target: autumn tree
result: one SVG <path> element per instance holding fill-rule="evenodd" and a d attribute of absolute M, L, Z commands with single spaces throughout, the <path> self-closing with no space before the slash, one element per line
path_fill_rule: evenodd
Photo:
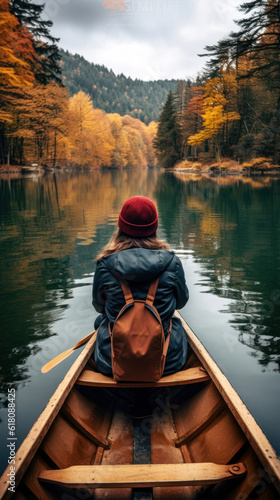
<path fill-rule="evenodd" d="M 119 114 L 115 113 L 113 114 L 109 114 L 108 117 L 110 121 L 111 132 L 115 141 L 115 146 L 111 158 L 111 163 L 113 167 L 122 169 L 123 167 L 127 166 L 128 162 L 128 154 L 130 146 L 127 134 L 123 128 L 122 120 Z"/>
<path fill-rule="evenodd" d="M 147 150 L 142 129 L 142 125 L 140 120 L 131 117 L 126 115 L 120 119 L 122 119 L 123 129 L 126 133 L 129 144 L 129 148 L 127 158 L 127 162 L 128 166 L 133 167 L 142 168 L 148 166 L 147 157 Z M 143 123 L 143 127 L 145 126 Z"/>
<path fill-rule="evenodd" d="M 158 159 L 159 165 L 165 168 L 171 168 L 181 159 L 182 155 L 181 149 L 182 141 L 180 127 L 176 114 L 176 110 L 173 99 L 173 94 L 170 90 L 165 104 L 159 118 L 157 134 L 153 142 L 156 151 L 156 155 Z"/>
<path fill-rule="evenodd" d="M 264 81 L 268 90 L 273 93 L 272 100 L 267 103 L 271 111 L 263 121 L 263 125 L 257 133 L 251 134 L 251 140 L 256 143 L 259 141 L 259 133 L 262 138 L 258 148 L 259 152 L 269 151 L 269 156 L 274 156 L 276 160 L 280 158 L 280 90 L 279 86 L 280 74 L 280 7 L 279 0 L 253 0 L 242 4 L 239 9 L 247 16 L 235 22 L 239 27 L 239 31 L 230 33 L 229 37 L 220 41 L 215 45 L 206 47 L 207 55 L 210 59 L 207 64 L 208 68 L 208 75 L 217 76 L 222 68 L 235 66 L 239 80 L 250 79 L 249 84 L 241 86 L 241 91 L 254 91 L 256 86 L 263 87 Z M 244 108 L 248 105 L 243 99 Z"/>
<path fill-rule="evenodd" d="M 13 109 L 17 99 L 21 92 L 22 87 L 33 85 L 34 77 L 31 66 L 35 56 L 32 45 L 30 35 L 26 29 L 22 27 L 15 16 L 9 11 L 9 0 L 0 0 L 0 26 L 1 30 L 0 45 L 0 150 L 2 163 L 10 161 L 10 140 L 7 134 L 11 131 L 10 128 L 13 123 Z"/>
<path fill-rule="evenodd" d="M 102 110 L 94 109 L 90 96 L 81 91 L 69 99 L 68 126 L 68 137 L 71 150 L 71 160 L 74 164 L 84 166 L 95 168 L 101 166 L 111 166 L 111 155 L 115 145 L 115 141 L 111 131 L 110 122 L 107 116 Z"/>
<path fill-rule="evenodd" d="M 20 28 L 19 22 L 14 15 L 9 12 L 9 0 L 0 0 L 0 25 L 1 29 L 0 48 L 0 102 L 1 106 L 0 113 L 0 121 L 3 122 L 11 123 L 12 119 L 11 115 L 8 110 L 9 104 L 9 96 L 13 94 L 13 89 L 17 89 L 25 85 L 32 85 L 34 78 L 30 65 L 30 61 L 32 62 L 34 55 L 30 46 L 30 38 Z M 23 52 L 30 53 L 30 59 L 27 57 L 23 58 Z M 24 51 L 21 49 L 24 45 Z"/>
<path fill-rule="evenodd" d="M 254 0 L 242 4 L 238 9 L 248 17 L 235 21 L 239 27 L 239 31 L 230 33 L 229 37 L 220 41 L 215 45 L 206 47 L 207 54 L 203 54 L 211 57 L 208 63 L 209 70 L 217 73 L 225 65 L 231 65 L 246 55 L 252 63 L 250 69 L 249 74 L 259 74 L 275 78 L 275 83 L 279 81 L 280 75 L 280 27 L 279 0 Z"/>
<path fill-rule="evenodd" d="M 198 145 L 207 140 L 212 139 L 214 146 L 217 159 L 221 158 L 222 147 L 224 153 L 229 154 L 230 124 L 240 119 L 240 115 L 236 112 L 236 107 L 237 83 L 234 74 L 225 73 L 222 77 L 208 80 L 205 86 L 205 91 L 203 99 L 203 129 L 196 134 L 189 137 L 188 142 L 191 145 Z"/>
<path fill-rule="evenodd" d="M 147 126 L 139 119 L 135 119 L 128 115 L 125 115 L 122 119 L 122 123 L 130 138 L 135 137 L 131 143 L 131 147 L 137 150 L 133 151 L 136 163 L 135 166 L 144 167 L 149 167 L 148 158 L 150 151 L 148 153 L 149 147 L 149 138 L 147 132 Z"/>
<path fill-rule="evenodd" d="M 182 145 L 183 151 L 185 156 L 189 155 L 195 157 L 197 156 L 197 147 L 195 144 L 193 153 L 188 150 L 192 147 L 188 144 L 188 140 L 190 136 L 196 134 L 201 129 L 202 125 L 203 103 L 203 97 L 204 91 L 203 87 L 199 86 L 195 86 L 191 88 L 186 90 L 185 102 L 181 120 L 182 138 Z"/>
<path fill-rule="evenodd" d="M 153 121 L 148 124 L 146 128 L 147 144 L 147 162 L 149 167 L 155 167 L 157 163 L 155 152 L 153 145 L 153 140 L 154 142 L 157 132 L 158 126 L 156 122 Z"/>
<path fill-rule="evenodd" d="M 14 149 L 21 147 L 22 151 L 17 151 L 22 161 L 33 161 L 51 166 L 56 166 L 57 162 L 67 157 L 66 149 L 66 123 L 65 119 L 68 109 L 68 93 L 66 89 L 54 83 L 50 83 L 44 86 L 36 83 L 33 88 L 24 88 L 22 98 L 18 100 L 17 106 L 14 112 L 14 117 L 18 125 L 17 130 L 11 134 Z"/>

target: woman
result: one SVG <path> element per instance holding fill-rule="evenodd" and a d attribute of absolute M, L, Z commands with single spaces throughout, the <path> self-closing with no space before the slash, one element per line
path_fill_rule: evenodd
<path fill-rule="evenodd" d="M 185 365 L 187 354 L 187 338 L 179 318 L 173 316 L 175 309 L 180 309 L 187 303 L 189 295 L 181 262 L 174 252 L 170 251 L 168 245 L 157 238 L 158 218 L 155 206 L 150 199 L 142 196 L 135 196 L 128 199 L 124 204 L 119 215 L 118 223 L 119 229 L 115 231 L 109 242 L 97 258 L 97 264 L 93 286 L 93 305 L 100 314 L 95 321 L 95 327 L 98 331 L 94 355 L 94 359 L 98 370 L 105 375 L 112 376 L 111 355 L 111 342 L 108 328 L 109 322 L 112 327 L 118 314 L 125 302 L 120 280 L 127 281 L 135 300 L 142 300 L 146 298 L 150 282 L 159 276 L 159 282 L 155 297 L 154 304 L 161 318 L 165 335 L 167 334 L 172 317 L 172 328 L 164 371 L 165 375 L 179 371 Z"/>

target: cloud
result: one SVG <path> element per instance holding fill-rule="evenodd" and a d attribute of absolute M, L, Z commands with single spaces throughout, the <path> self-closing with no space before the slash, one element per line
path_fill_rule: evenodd
<path fill-rule="evenodd" d="M 82 29 L 91 30 L 101 22 L 104 17 L 104 9 L 101 2 L 97 0 L 37 0 L 37 3 L 45 5 L 43 16 L 45 19 L 49 19 L 53 21 L 55 29 L 59 28 L 61 25 L 69 28 L 77 28 L 78 31 Z"/>
<path fill-rule="evenodd" d="M 243 2 L 239 0 L 81 0 L 46 0 L 45 17 L 53 21 L 52 33 L 60 39 L 60 46 L 72 52 L 81 54 L 89 61 L 105 65 L 116 73 L 122 73 L 133 78 L 149 79 L 194 77 L 202 68 L 205 63 L 205 58 L 199 58 L 197 54 L 204 52 L 204 46 L 213 44 L 230 33 L 234 28 L 233 18 L 239 18 L 237 7 Z"/>

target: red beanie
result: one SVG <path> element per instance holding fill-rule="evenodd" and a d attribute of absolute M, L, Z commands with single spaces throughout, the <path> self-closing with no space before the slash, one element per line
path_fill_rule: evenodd
<path fill-rule="evenodd" d="M 135 237 L 146 237 L 155 233 L 158 227 L 158 217 L 155 205 L 149 198 L 142 196 L 135 196 L 130 198 L 124 203 L 119 215 L 118 224 L 121 231 L 128 235 Z"/>

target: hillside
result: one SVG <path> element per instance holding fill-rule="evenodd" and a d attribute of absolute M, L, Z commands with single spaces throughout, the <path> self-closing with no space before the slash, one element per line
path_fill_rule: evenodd
<path fill-rule="evenodd" d="M 91 63 L 87 61 L 81 56 L 77 54 L 70 54 L 68 51 L 60 50 L 63 82 L 72 96 L 80 90 L 90 95 L 93 102 L 94 107 L 101 109 L 108 113 L 118 113 L 121 115 L 128 115 L 139 119 L 147 124 L 152 121 L 157 121 L 164 102 L 165 103 L 168 91 L 176 89 L 177 80 L 163 80 L 146 82 L 138 79 L 134 80 L 121 74 L 117 75 L 112 71 L 103 66 Z"/>

